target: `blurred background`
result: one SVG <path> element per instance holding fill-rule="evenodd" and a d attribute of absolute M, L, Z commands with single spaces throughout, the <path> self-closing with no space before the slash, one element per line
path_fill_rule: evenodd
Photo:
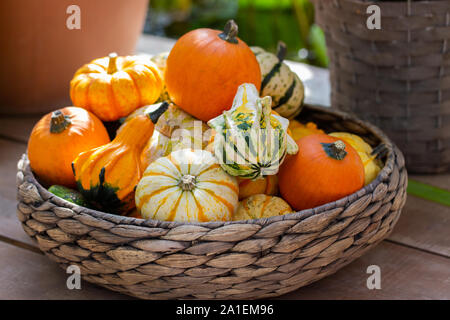
<path fill-rule="evenodd" d="M 151 0 L 144 28 L 144 33 L 171 38 L 177 38 L 189 31 L 198 28 L 205 27 L 217 29 L 222 29 L 227 20 L 234 19 L 239 27 L 239 37 L 248 44 L 252 46 L 259 46 L 275 53 L 278 40 L 282 40 L 287 44 L 288 50 L 287 59 L 306 63 L 322 67 L 328 67 L 328 62 L 324 36 L 322 31 L 314 22 L 314 5 L 308 0 Z"/>

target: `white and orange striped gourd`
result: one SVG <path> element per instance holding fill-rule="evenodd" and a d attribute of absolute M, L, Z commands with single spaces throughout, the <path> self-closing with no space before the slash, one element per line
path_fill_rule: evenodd
<path fill-rule="evenodd" d="M 136 206 L 144 219 L 153 219 L 171 221 L 198 222 L 231 220 L 238 205 L 238 186 L 236 178 L 229 175 L 222 169 L 217 160 L 209 151 L 184 149 L 175 151 L 168 156 L 157 159 L 148 166 L 136 189 Z"/>

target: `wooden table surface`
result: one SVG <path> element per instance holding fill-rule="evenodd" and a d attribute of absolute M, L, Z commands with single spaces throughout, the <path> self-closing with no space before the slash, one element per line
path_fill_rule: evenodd
<path fill-rule="evenodd" d="M 322 280 L 280 297 L 282 299 L 450 299 L 450 207 L 409 195 L 401 217 L 392 235 L 374 249 L 336 273 Z M 83 282 L 81 290 L 69 290 L 66 286 L 67 274 L 55 263 L 46 258 L 39 250 L 37 246 L 24 232 L 16 216 L 16 192 L 15 181 L 17 161 L 25 150 L 29 133 L 40 116 L 16 117 L 0 116 L 0 299 L 130 299 L 129 297 Z M 306 103 L 329 105 L 329 84 L 327 71 L 296 63 L 289 63 L 304 81 L 306 86 Z M 151 54 L 170 49 L 173 44 L 172 40 L 148 36 L 144 36 L 139 40 L 137 52 Z M 450 191 L 450 173 L 439 175 L 409 175 L 415 180 Z M 369 275 L 366 268 L 371 265 L 378 265 L 381 271 L 381 290 L 369 290 L 365 284 Z"/>

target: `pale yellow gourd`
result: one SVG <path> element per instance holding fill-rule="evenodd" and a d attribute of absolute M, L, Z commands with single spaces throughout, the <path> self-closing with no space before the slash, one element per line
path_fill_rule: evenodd
<path fill-rule="evenodd" d="M 235 215 L 234 214 L 233 220 L 244 220 L 266 218 L 274 216 L 282 215 L 293 212 L 292 208 L 289 205 L 286 201 L 279 197 L 262 194 L 258 194 L 249 197 L 241 201 Z"/>
<path fill-rule="evenodd" d="M 371 146 L 360 137 L 354 134 L 349 133 L 345 132 L 334 132 L 329 134 L 331 136 L 345 140 L 348 143 L 356 150 L 362 161 L 364 166 L 365 174 L 365 185 L 367 185 L 373 181 L 381 170 L 382 164 L 379 160 L 376 159 L 376 155 L 372 155 L 373 150 Z"/>

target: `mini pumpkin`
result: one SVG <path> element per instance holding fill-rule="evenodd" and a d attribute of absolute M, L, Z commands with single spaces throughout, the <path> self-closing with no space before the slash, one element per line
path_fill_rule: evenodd
<path fill-rule="evenodd" d="M 283 198 L 296 210 L 301 210 L 315 207 L 330 202 L 337 200 L 359 190 L 364 184 L 364 166 L 357 152 L 350 144 L 331 136 L 324 134 L 312 134 L 304 137 L 298 140 L 299 152 L 295 155 L 288 157 L 282 165 L 278 175 L 280 192 Z"/>
<path fill-rule="evenodd" d="M 257 194 L 249 197 L 241 201 L 235 215 L 233 216 L 233 220 L 241 220 L 258 219 L 265 218 L 287 214 L 292 212 L 292 209 L 286 201 L 279 197 L 262 194 Z"/>
<path fill-rule="evenodd" d="M 160 158 L 149 165 L 136 189 L 136 205 L 144 219 L 154 219 L 172 221 L 200 222 L 213 221 L 222 221 L 231 220 L 238 204 L 238 187 L 236 179 L 222 170 L 215 157 L 209 151 L 184 149 L 172 152 L 169 156 Z"/>
<path fill-rule="evenodd" d="M 34 127 L 29 138 L 27 150 L 31 168 L 37 175 L 42 183 L 49 185 L 61 185 L 72 188 L 77 187 L 71 166 L 72 162 L 80 153 L 105 144 L 110 141 L 107 131 L 101 121 L 93 114 L 81 108 L 73 107 L 66 107 L 44 115 Z"/>
<path fill-rule="evenodd" d="M 211 120 L 207 123 L 217 132 L 214 136 L 214 153 L 219 160 L 222 168 L 231 175 L 243 178 L 253 179 L 263 176 L 276 174 L 280 165 L 287 154 L 294 154 L 299 150 L 294 141 L 287 133 L 289 121 L 282 117 L 272 113 L 270 97 L 259 98 L 257 88 L 251 84 L 242 84 L 239 88 L 234 99 L 232 109 L 224 111 L 222 115 Z"/>
<path fill-rule="evenodd" d="M 134 194 L 135 188 L 143 173 L 140 161 L 140 156 L 143 148 L 152 135 L 154 130 L 154 122 L 157 116 L 143 115 L 137 116 L 123 124 L 119 129 L 116 136 L 113 141 L 107 144 L 82 153 L 73 161 L 73 170 L 79 190 L 87 200 L 97 208 L 112 213 L 124 213 L 134 208 Z M 156 110 L 160 114 L 165 110 Z"/>
<path fill-rule="evenodd" d="M 119 57 L 114 53 L 106 57 L 94 60 L 78 69 L 70 83 L 70 96 L 74 105 L 84 108 L 94 113 L 103 121 L 114 121 L 129 114 L 136 109 L 144 105 L 153 103 L 160 97 L 163 87 L 163 83 L 162 76 L 157 66 L 148 58 L 141 56 L 131 56 Z"/>
<path fill-rule="evenodd" d="M 303 124 L 296 120 L 290 120 L 289 128 L 291 133 L 291 135 L 295 141 L 296 141 L 305 136 L 313 134 L 317 134 L 319 133 L 323 134 L 326 133 L 322 130 L 318 128 L 316 124 L 312 122 L 308 122 L 305 124 Z"/>
<path fill-rule="evenodd" d="M 272 108 L 282 116 L 288 118 L 292 118 L 299 114 L 301 110 L 304 97 L 304 87 L 302 82 L 296 73 L 291 70 L 284 62 L 287 50 L 286 46 L 281 40 L 278 44 L 277 53 L 274 54 L 258 47 L 251 47 L 260 66 L 262 79 L 260 92 L 261 96 L 272 96 Z"/>
<path fill-rule="evenodd" d="M 248 179 L 244 179 L 238 178 L 239 192 L 239 201 L 250 196 L 257 194 L 275 195 L 278 191 L 278 179 L 276 175 L 268 175 L 270 176 L 265 176 L 254 180 Z"/>
<path fill-rule="evenodd" d="M 367 143 L 360 137 L 354 134 L 349 133 L 345 132 L 333 132 L 328 135 L 339 138 L 349 143 L 358 153 L 363 163 L 365 171 L 365 185 L 370 184 L 376 177 L 381 170 L 382 165 L 381 161 L 377 159 L 378 154 L 372 154 L 373 150 L 371 146 Z"/>
<path fill-rule="evenodd" d="M 261 80 L 261 74 L 259 65 L 253 53 L 247 45 L 237 37 L 238 27 L 234 21 L 230 20 L 226 24 L 223 32 L 205 28 L 193 30 L 179 38 L 170 52 L 167 61 L 164 78 L 166 83 L 167 90 L 172 101 L 186 112 L 203 121 L 207 121 L 220 115 L 224 110 L 228 110 L 233 102 L 233 98 L 239 85 L 243 83 L 253 83 L 259 91 Z"/>

